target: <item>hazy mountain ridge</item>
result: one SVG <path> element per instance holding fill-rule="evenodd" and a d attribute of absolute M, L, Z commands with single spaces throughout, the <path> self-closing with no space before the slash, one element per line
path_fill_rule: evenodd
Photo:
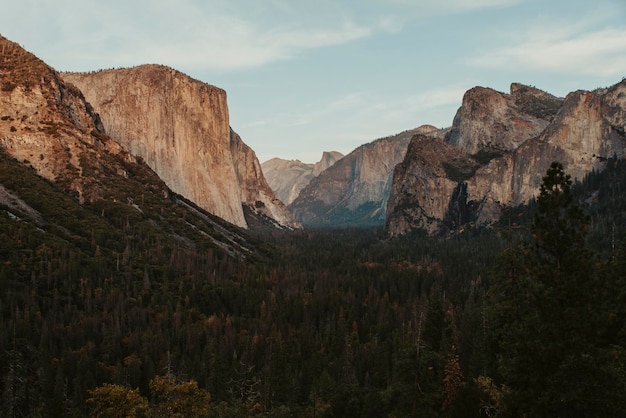
<path fill-rule="evenodd" d="M 417 235 L 384 240 L 376 228 L 249 233 L 171 191 L 148 165 L 105 134 L 99 118 L 79 92 L 34 57 L 0 37 L 0 69 L 0 415 L 51 417 L 76 416 L 363 416 L 488 416 L 620 416 L 626 408 L 626 343 L 625 332 L 626 244 L 622 238 L 626 227 L 626 159 L 594 154 L 598 150 L 609 153 L 625 143 L 624 83 L 602 91 L 573 93 L 553 118 L 558 122 L 509 153 L 485 148 L 472 155 L 445 141 L 445 131 L 416 129 L 393 178 L 416 215 L 404 218 L 410 228 L 456 229 L 478 215 L 487 216 L 487 202 L 469 198 L 481 184 L 495 195 L 522 189 L 510 175 L 549 158 L 573 158 L 569 168 L 586 170 L 597 159 L 602 172 L 593 172 L 565 205 L 550 205 L 554 220 L 529 237 L 536 204 L 507 211 L 497 229 L 440 238 Z M 355 179 L 372 180 L 370 168 L 395 148 L 389 138 L 355 149 L 346 179 L 335 186 L 363 191 Z M 254 178 L 261 168 L 238 136 L 228 128 L 230 153 L 238 155 L 236 174 Z M 247 224 L 266 223 L 260 201 L 242 205 Z M 421 196 L 438 200 L 443 219 L 431 217 Z M 341 207 L 349 221 L 370 221 L 365 203 L 361 214 Z M 574 201 L 589 205 L 589 222 L 569 205 Z M 584 245 L 587 230 L 602 254 Z M 240 200 L 253 199 L 243 187 Z"/>
<path fill-rule="evenodd" d="M 356 149 L 314 178 L 300 193 L 298 197 L 288 207 L 298 221 L 305 225 L 322 226 L 345 225 L 375 225 L 384 223 L 387 203 L 394 168 L 404 157 L 408 145 L 413 135 L 421 132 L 431 135 L 442 134 L 433 126 L 423 126 L 396 135 L 375 140 Z"/>
<path fill-rule="evenodd" d="M 320 160 L 314 164 L 308 163 L 304 163 L 299 160 L 287 160 L 279 158 L 273 158 L 261 164 L 267 182 L 274 191 L 281 201 L 288 205 L 295 200 L 302 189 L 315 177 L 345 156 L 338 151 L 324 151 Z"/>
<path fill-rule="evenodd" d="M 448 146 L 441 141 L 431 141 L 435 150 L 453 145 L 457 148 L 455 160 L 467 162 L 460 166 L 449 159 L 436 157 L 445 155 L 425 149 L 424 139 L 418 136 L 414 138 L 403 162 L 396 169 L 388 209 L 386 228 L 390 235 L 401 235 L 417 229 L 425 229 L 431 233 L 453 229 L 468 222 L 488 224 L 498 219 L 504 206 L 515 206 L 527 202 L 535 196 L 543 175 L 553 160 L 560 161 L 572 177 L 581 179 L 592 170 L 602 170 L 607 159 L 613 156 L 623 158 L 626 148 L 624 130 L 626 123 L 626 80 L 606 89 L 572 92 L 564 99 L 559 99 L 539 90 L 513 83 L 509 95 L 482 88 L 474 88 L 467 92 L 449 133 L 446 137 Z"/>

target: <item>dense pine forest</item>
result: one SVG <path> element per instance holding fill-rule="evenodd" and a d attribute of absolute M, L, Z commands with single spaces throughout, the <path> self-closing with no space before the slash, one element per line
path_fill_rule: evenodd
<path fill-rule="evenodd" d="M 82 204 L 58 186 L 36 177 L 33 170 L 2 155 L 0 159 L 0 184 L 27 205 L 0 205 L 0 373 L 1 415 L 9 417 L 123 416 L 150 417 L 260 417 L 617 417 L 626 415 L 626 240 L 626 164 L 620 160 L 609 160 L 607 169 L 574 183 L 557 163 L 547 172 L 537 199 L 529 205 L 508 210 L 498 224 L 488 229 L 467 225 L 455 233 L 436 237 L 419 234 L 389 240 L 379 228 L 289 231 L 267 230 L 253 232 L 231 229 L 172 195 L 166 201 L 132 188 L 143 178 L 135 166 L 136 182 L 121 186 L 127 197 Z M 227 248 L 209 237 L 209 229 L 222 232 L 233 244 Z M 37 212 L 29 214 L 20 209 L 29 206 Z"/>

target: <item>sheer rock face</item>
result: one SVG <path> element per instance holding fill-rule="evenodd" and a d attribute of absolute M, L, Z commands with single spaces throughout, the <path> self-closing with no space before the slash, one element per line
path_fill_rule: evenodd
<path fill-rule="evenodd" d="M 314 164 L 303 163 L 299 160 L 288 160 L 277 158 L 273 158 L 261 164 L 266 180 L 281 201 L 288 205 L 295 200 L 300 192 L 311 180 L 343 157 L 342 153 L 335 151 L 328 152 L 324 151 L 321 160 Z"/>
<path fill-rule="evenodd" d="M 240 201 L 247 206 L 250 211 L 263 215 L 268 218 L 272 219 L 281 226 L 292 228 L 301 228 L 301 226 L 288 211 L 285 205 L 281 200 L 277 198 L 264 177 L 261 166 L 253 150 L 243 142 L 238 134 L 231 130 L 231 154 L 238 157 L 234 159 L 236 176 L 241 189 Z"/>
<path fill-rule="evenodd" d="M 416 135 L 411 141 L 404 160 L 396 166 L 393 175 L 393 182 L 387 209 L 386 230 L 393 236 L 401 235 L 417 229 L 423 229 L 433 234 L 439 227 L 439 223 L 443 220 L 452 195 L 458 183 L 450 178 L 446 172 L 445 163 L 454 162 L 458 165 L 467 165 L 469 158 L 466 153 L 454 146 L 447 143 L 441 138 L 434 138 L 421 135 Z"/>
<path fill-rule="evenodd" d="M 299 195 L 288 207 L 298 221 L 305 225 L 326 226 L 352 224 L 384 224 L 394 167 L 403 159 L 412 136 L 422 130 L 429 132 L 436 128 L 428 127 L 429 129 L 419 128 L 390 137 L 377 140 L 358 148 L 312 179 Z"/>
<path fill-rule="evenodd" d="M 484 116 L 472 116 L 473 101 L 465 99 L 455 119 L 456 125 L 446 139 L 457 148 L 457 154 L 449 154 L 439 142 L 429 143 L 420 137 L 413 138 L 405 159 L 395 170 L 393 186 L 389 202 L 386 227 L 390 235 L 399 235 L 421 228 L 431 233 L 447 231 L 468 222 L 488 225 L 499 218 L 502 206 L 513 206 L 526 203 L 537 194 L 542 178 L 552 161 L 560 161 L 572 177 L 580 180 L 593 169 L 602 170 L 606 159 L 615 156 L 623 158 L 626 153 L 626 80 L 606 89 L 591 91 L 577 91 L 569 94 L 556 111 L 550 106 L 539 112 L 540 106 L 527 100 L 536 115 L 545 115 L 550 121 L 541 131 L 531 137 L 532 130 L 526 132 L 524 141 L 517 145 L 512 141 L 496 141 L 517 128 L 519 119 L 511 116 L 519 110 L 519 101 L 513 101 L 498 92 L 483 95 L 484 100 L 495 102 L 481 104 L 478 112 Z M 466 161 L 466 171 L 450 169 L 450 162 Z M 478 120 L 477 125 L 458 123 L 459 115 L 466 115 L 465 120 Z M 425 166 L 444 167 L 446 181 L 441 176 L 441 169 L 431 168 L 426 171 L 419 161 L 426 161 Z M 539 95 L 540 104 L 555 103 L 551 96 Z M 490 116 L 488 125 L 483 123 L 487 115 L 483 109 L 498 109 Z M 511 97 L 525 87 L 513 84 Z M 500 109 L 506 103 L 516 109 Z M 439 204 L 429 203 L 428 196 Z M 451 142 L 451 137 L 464 139 Z M 439 191 L 432 183 L 439 184 Z M 481 156 L 480 151 L 488 152 Z"/>
<path fill-rule="evenodd" d="M 65 83 L 61 76 L 52 68 L 17 44 L 0 36 L 0 148 L 18 160 L 33 167 L 40 176 L 60 184 L 77 193 L 81 201 L 91 201 L 99 198 L 106 188 L 107 177 L 127 175 L 124 161 L 136 162 L 116 141 L 103 134 L 104 130 L 100 119 L 78 89 Z M 111 154 L 120 157 L 112 159 Z"/>
<path fill-rule="evenodd" d="M 563 100 L 531 87 L 515 83 L 511 87 L 511 94 L 504 94 L 488 88 L 476 87 L 465 93 L 462 104 L 454 119 L 452 127 L 445 140 L 470 154 L 475 154 L 481 151 L 509 151 L 514 150 L 526 140 L 537 136 L 547 127 L 561 105 Z"/>
<path fill-rule="evenodd" d="M 206 210 L 238 226 L 247 227 L 242 204 L 263 207 L 291 226 L 297 225 L 287 211 L 276 200 L 272 192 L 263 189 L 265 182 L 253 152 L 239 139 L 235 140 L 238 146 L 231 147 L 232 142 L 226 94 L 222 89 L 203 83 L 167 67 L 155 65 L 145 65 L 128 69 L 107 70 L 93 73 L 65 73 L 64 78 L 78 87 L 99 114 L 109 135 L 117 140 L 132 153 L 142 157 L 172 190 L 191 200 Z M 254 195 L 255 188 L 259 190 L 258 195 Z"/>
<path fill-rule="evenodd" d="M 336 151 L 324 151 L 320 160 L 313 165 L 312 174 L 315 177 L 319 175 L 319 174 L 333 165 L 345 156 L 341 153 Z"/>

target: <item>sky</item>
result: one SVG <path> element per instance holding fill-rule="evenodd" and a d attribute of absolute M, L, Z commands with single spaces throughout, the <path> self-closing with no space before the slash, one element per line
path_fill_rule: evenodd
<path fill-rule="evenodd" d="M 528 84 L 560 97 L 579 89 L 590 90 L 615 84 L 626 77 L 626 0 L 183 0 L 1 0 L 0 34 L 15 41 L 59 71 L 88 71 L 153 63 L 166 65 L 227 91 L 231 126 L 256 153 L 261 162 L 277 157 L 311 163 L 319 160 L 323 151 L 335 150 L 347 154 L 362 144 L 426 124 L 441 128 L 450 126 L 466 90 L 479 85 L 508 93 L 512 81 Z"/>

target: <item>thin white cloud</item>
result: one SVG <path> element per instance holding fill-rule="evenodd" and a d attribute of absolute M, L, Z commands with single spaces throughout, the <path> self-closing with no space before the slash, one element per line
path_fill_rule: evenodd
<path fill-rule="evenodd" d="M 527 33 L 527 38 L 514 45 L 490 51 L 468 60 L 468 64 L 484 68 L 515 70 L 547 71 L 564 74 L 573 74 L 620 77 L 625 75 L 626 63 L 626 28 L 608 28 L 594 31 L 580 32 L 579 24 L 566 28 L 559 28 L 547 31 L 533 30 Z"/>
<path fill-rule="evenodd" d="M 522 3 L 527 0 L 423 0 L 419 1 L 411 0 L 381 0 L 381 4 L 401 6 L 413 10 L 418 10 L 424 12 L 443 13 L 441 12 L 450 13 L 448 12 L 456 13 L 471 10 L 508 7 Z"/>
<path fill-rule="evenodd" d="M 246 22 L 228 19 L 213 22 L 197 32 L 193 38 L 185 40 L 148 40 L 142 45 L 136 45 L 117 57 L 119 61 L 139 60 L 151 62 L 160 62 L 179 67 L 196 70 L 226 70 L 257 67 L 273 62 L 290 58 L 306 50 L 337 45 L 349 42 L 369 36 L 371 32 L 368 28 L 347 24 L 339 28 L 323 29 L 297 28 L 287 27 L 269 30 L 264 30 Z"/>
<path fill-rule="evenodd" d="M 344 44 L 371 36 L 372 28 L 354 22 L 349 15 L 323 19 L 299 19 L 290 10 L 287 16 L 278 6 L 255 2 L 249 4 L 216 0 L 199 3 L 188 0 L 137 0 L 132 2 L 83 0 L 65 0 L 62 8 L 50 0 L 21 0 L 13 14 L 22 16 L 24 9 L 38 23 L 28 41 L 36 50 L 39 44 L 47 46 L 40 54 L 61 65 L 63 70 L 83 70 L 150 63 L 161 63 L 189 70 L 228 70 L 257 67 L 276 61 L 289 59 L 308 50 Z M 46 27 L 49 33 L 39 33 L 41 27 Z"/>
<path fill-rule="evenodd" d="M 440 2 L 445 5 L 448 5 L 452 8 L 456 8 L 468 10 L 473 9 L 493 8 L 500 7 L 509 7 L 520 3 L 525 0 L 445 0 Z"/>
<path fill-rule="evenodd" d="M 400 97 L 383 97 L 372 91 L 362 91 L 348 92 L 338 95 L 325 104 L 307 105 L 305 108 L 288 113 L 266 115 L 263 125 L 255 129 L 251 126 L 239 126 L 238 131 L 250 146 L 254 148 L 262 162 L 276 156 L 289 159 L 297 158 L 302 161 L 313 162 L 317 161 L 322 150 L 336 150 L 347 154 L 364 143 L 425 124 L 446 127 L 452 123 L 452 116 L 461 103 L 466 88 L 458 85 L 453 87 L 437 88 L 419 93 Z M 290 139 L 282 143 L 276 141 L 276 126 L 281 126 L 281 132 Z M 254 130 L 255 135 L 247 134 Z"/>
<path fill-rule="evenodd" d="M 422 0 L 418 1 L 412 0 L 378 0 L 374 2 L 380 9 L 381 15 L 373 26 L 380 31 L 393 34 L 401 32 L 409 22 L 437 17 L 456 15 L 463 13 L 473 12 L 488 9 L 498 9 L 512 7 L 528 0 Z M 358 14 L 358 8 L 354 7 L 352 11 L 354 14 Z"/>
<path fill-rule="evenodd" d="M 399 33 L 403 29 L 404 25 L 404 20 L 398 16 L 388 15 L 383 17 L 379 19 L 376 25 L 378 29 L 382 30 L 383 32 L 392 33 Z"/>
<path fill-rule="evenodd" d="M 380 97 L 374 93 L 362 91 L 347 93 L 337 97 L 325 105 L 321 106 L 310 106 L 305 110 L 299 112 L 276 114 L 273 120 L 265 120 L 264 126 L 299 126 L 304 125 L 321 126 L 332 124 L 343 126 L 347 121 L 351 131 L 348 135 L 354 138 L 356 130 L 370 133 L 355 136 L 361 140 L 374 139 L 378 134 L 383 135 L 393 134 L 395 130 L 411 129 L 421 123 L 425 123 L 443 126 L 448 126 L 453 120 L 431 119 L 442 109 L 446 109 L 446 114 L 453 112 L 460 106 L 464 94 L 467 88 L 458 86 L 453 86 L 421 92 L 417 94 L 400 97 Z M 335 136 L 339 135 L 343 127 L 338 127 L 335 131 Z"/>

